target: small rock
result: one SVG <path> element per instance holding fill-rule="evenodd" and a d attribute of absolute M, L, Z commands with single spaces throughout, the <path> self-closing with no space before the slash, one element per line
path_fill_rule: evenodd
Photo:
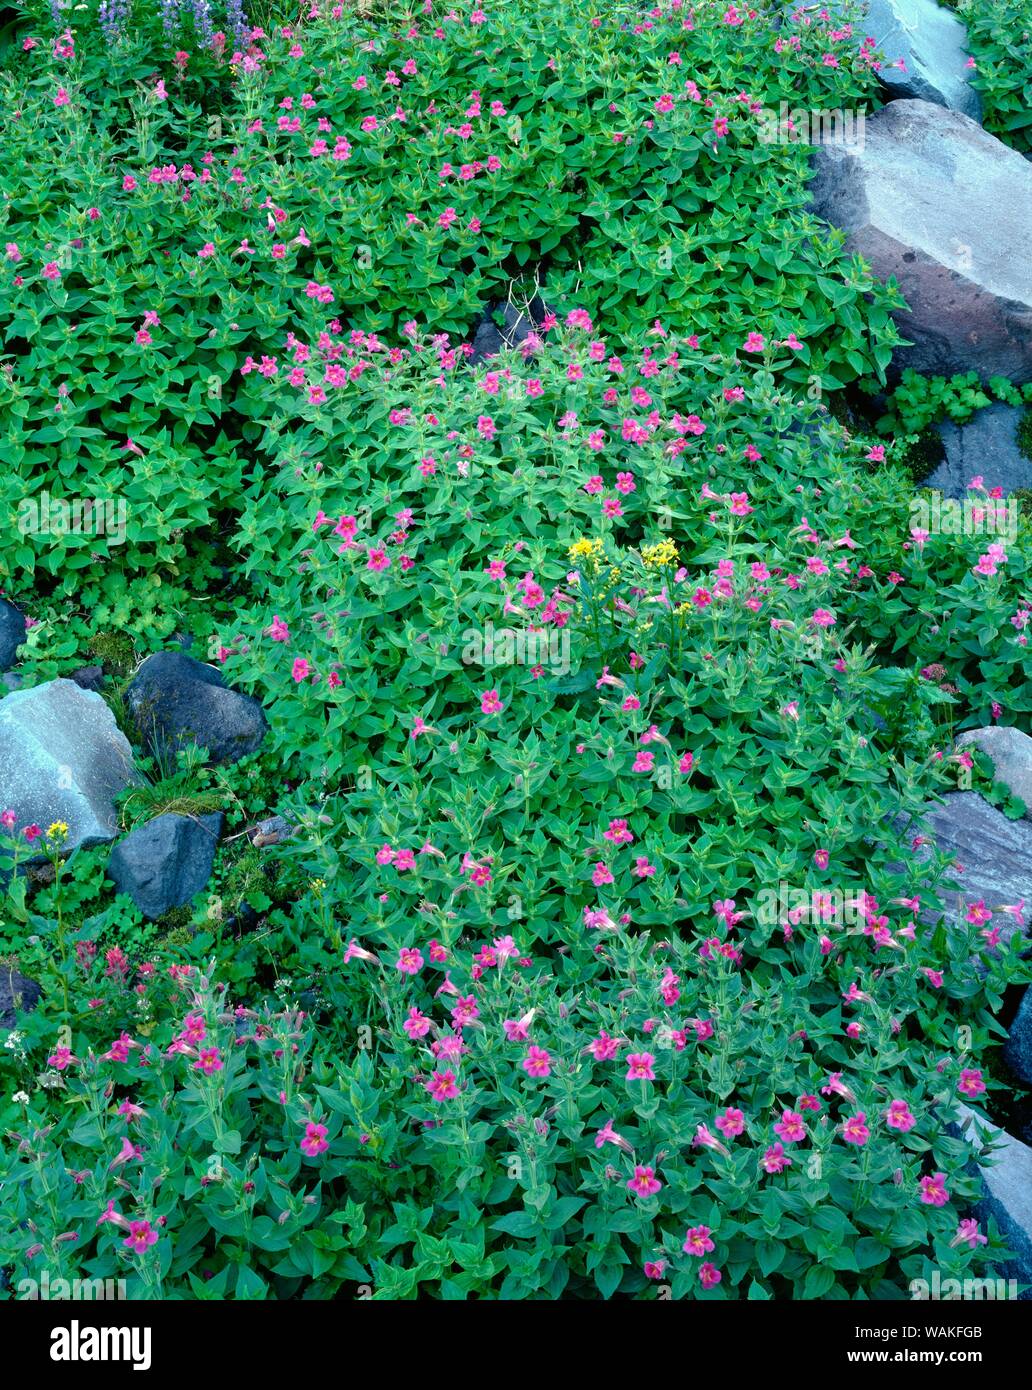
<path fill-rule="evenodd" d="M 0 672 L 7 672 L 14 663 L 19 645 L 25 641 L 26 631 L 24 615 L 13 605 L 5 599 L 0 598 Z"/>
<path fill-rule="evenodd" d="M 1014 1260 L 997 1267 L 997 1277 L 1023 1284 L 1032 1284 L 1032 1149 L 966 1106 L 962 1106 L 961 1128 L 967 1138 L 978 1138 L 985 1144 L 993 1144 L 995 1150 L 978 1163 L 986 1193 L 973 1212 L 982 1224 L 983 1234 L 990 1217 L 995 1218 L 1007 1245 L 1014 1254 Z M 1020 1300 L 1032 1300 L 1032 1288 L 1017 1295 Z"/>
<path fill-rule="evenodd" d="M 112 849 L 107 871 L 119 891 L 129 894 L 145 917 L 154 921 L 170 909 L 188 904 L 208 883 L 223 822 L 222 813 L 216 813 L 191 817 L 166 812 L 136 828 Z"/>
<path fill-rule="evenodd" d="M 1032 1087 L 1032 988 L 1028 988 L 1025 992 L 1009 1031 L 1008 1040 L 1003 1049 L 1004 1059 L 1017 1077 L 1027 1085 Z"/>
<path fill-rule="evenodd" d="M 1014 796 L 1018 797 L 1026 806 L 1025 819 L 1032 819 L 1032 738 L 1012 726 L 989 726 L 963 732 L 956 738 L 956 747 L 960 749 L 971 746 L 977 747 L 989 757 L 994 766 L 996 780 L 1007 786 Z"/>
<path fill-rule="evenodd" d="M 105 678 L 103 667 L 99 665 L 90 665 L 79 669 L 71 673 L 69 678 L 82 689 L 99 693 L 104 686 Z"/>
<path fill-rule="evenodd" d="M 1032 165 L 965 115 L 922 100 L 892 101 L 865 121 L 863 141 L 847 144 L 828 137 L 814 149 L 815 177 L 810 189 L 814 213 L 846 232 L 848 250 L 861 254 L 881 281 L 894 276 L 910 308 L 895 315 L 901 334 L 913 344 L 894 353 L 894 367 L 909 366 L 926 373 L 949 375 L 975 370 L 984 381 L 997 373 L 1019 383 L 1032 379 L 1032 260 L 1027 253 L 1028 226 L 1032 217 Z"/>
<path fill-rule="evenodd" d="M 154 654 L 143 662 L 126 691 L 126 700 L 149 753 L 168 754 L 189 743 L 206 748 L 213 763 L 232 763 L 257 750 L 269 727 L 258 701 L 227 686 L 218 670 L 181 652 L 167 651 Z"/>
<path fill-rule="evenodd" d="M 42 993 L 39 983 L 26 977 L 12 967 L 6 965 L 0 967 L 0 1028 L 9 1029 L 13 1027 L 18 1010 L 27 1012 L 35 1008 Z"/>
<path fill-rule="evenodd" d="M 259 848 L 275 844 L 292 836 L 296 832 L 296 827 L 292 826 L 281 816 L 277 815 L 257 823 L 249 832 L 250 843 Z"/>
<path fill-rule="evenodd" d="M 64 821 L 70 827 L 64 845 L 67 853 L 82 845 L 113 839 L 119 830 L 114 799 L 129 785 L 139 780 L 133 765 L 132 750 L 103 699 L 68 680 L 60 679 L 9 694 L 0 701 L 0 809 L 14 809 L 19 827 L 35 822 L 45 830 L 54 821 Z"/>
<path fill-rule="evenodd" d="M 531 334 L 535 332 L 545 317 L 545 308 L 539 297 L 535 296 L 525 311 L 508 302 L 493 304 L 486 310 L 473 338 L 473 353 L 469 360 L 474 365 L 506 349 L 518 346 Z M 496 314 L 504 320 L 500 327 L 496 320 Z"/>
<path fill-rule="evenodd" d="M 936 427 L 945 449 L 945 458 L 922 485 L 940 491 L 947 497 L 957 499 L 973 497 L 980 502 L 982 494 L 969 494 L 967 485 L 974 476 L 982 475 L 986 489 L 1001 487 L 1005 496 L 1020 488 L 1032 487 L 1032 461 L 1023 455 L 1018 443 L 1018 431 L 1025 409 L 999 403 L 995 403 L 977 412 L 968 424 L 960 425 L 947 421 Z M 999 532 L 990 534 L 987 526 L 986 531 L 989 540 L 1006 539 Z"/>

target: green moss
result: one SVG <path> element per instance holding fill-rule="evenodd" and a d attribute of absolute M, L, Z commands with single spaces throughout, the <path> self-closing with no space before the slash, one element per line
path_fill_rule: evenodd
<path fill-rule="evenodd" d="M 945 450 L 941 437 L 936 429 L 930 428 L 921 432 L 908 447 L 900 460 L 900 466 L 904 468 L 916 486 L 921 484 L 945 458 Z"/>
<path fill-rule="evenodd" d="M 219 793 L 213 792 L 184 790 L 180 787 L 160 782 L 156 784 L 132 788 L 125 796 L 122 806 L 122 818 L 125 828 L 129 829 L 164 814 L 170 813 L 185 816 L 199 816 L 223 809 L 225 800 Z"/>
<path fill-rule="evenodd" d="M 136 649 L 132 639 L 125 631 L 95 633 L 87 642 L 87 650 L 91 656 L 101 663 L 107 673 L 123 677 L 127 676 L 136 665 Z"/>
<path fill-rule="evenodd" d="M 228 867 L 220 887 L 226 911 L 230 916 L 237 912 L 241 904 L 266 896 L 270 885 L 270 861 L 261 851 L 248 845 Z"/>
<path fill-rule="evenodd" d="M 187 906 L 173 909 L 163 915 L 160 921 L 160 926 L 165 930 L 160 939 L 162 944 L 175 946 L 189 944 L 192 938 L 191 921 L 191 912 Z"/>
<path fill-rule="evenodd" d="M 1018 448 L 1025 458 L 1032 460 L 1032 407 L 1026 407 L 1018 426 L 1017 437 Z M 1022 492 L 1028 491 L 1023 488 Z"/>

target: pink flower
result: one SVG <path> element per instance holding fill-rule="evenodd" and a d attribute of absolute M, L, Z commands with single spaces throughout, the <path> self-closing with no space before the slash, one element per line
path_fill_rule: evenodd
<path fill-rule="evenodd" d="M 193 1064 L 193 1069 L 200 1070 L 207 1076 L 213 1075 L 222 1069 L 223 1065 L 218 1048 L 213 1047 L 200 1049 L 198 1060 Z"/>
<path fill-rule="evenodd" d="M 628 1068 L 625 1079 L 649 1081 L 655 1080 L 654 1065 L 654 1055 L 645 1052 L 636 1054 L 628 1054 L 626 1061 Z"/>
<path fill-rule="evenodd" d="M 492 714 L 501 712 L 505 707 L 499 698 L 497 689 L 492 688 L 481 695 L 481 711 L 486 714 Z"/>
<path fill-rule="evenodd" d="M 641 1198 L 651 1197 L 661 1190 L 662 1184 L 655 1176 L 655 1171 L 652 1166 L 642 1165 L 635 1165 L 634 1176 L 626 1182 L 626 1187 Z"/>
<path fill-rule="evenodd" d="M 711 1263 L 706 1262 L 699 1268 L 699 1278 L 700 1282 L 704 1288 L 708 1289 L 721 1282 L 722 1276 L 720 1271 Z"/>
<path fill-rule="evenodd" d="M 442 1072 L 435 1072 L 430 1081 L 426 1083 L 425 1089 L 429 1091 L 433 1099 L 439 1102 L 454 1098 L 458 1093 L 455 1074 L 453 1070 L 449 1069 Z"/>
<path fill-rule="evenodd" d="M 412 947 L 404 947 L 400 949 L 396 967 L 400 972 L 415 975 L 423 968 L 424 959 L 419 949 Z"/>
<path fill-rule="evenodd" d="M 547 1050 L 533 1044 L 528 1047 L 527 1053 L 521 1065 L 524 1071 L 531 1077 L 546 1077 L 550 1075 L 552 1060 Z"/>
<path fill-rule="evenodd" d="M 743 351 L 754 353 L 763 352 L 765 347 L 765 341 L 762 334 L 754 331 L 749 333 L 742 347 Z"/>
<path fill-rule="evenodd" d="M 950 1243 L 952 1248 L 965 1242 L 972 1249 L 976 1249 L 979 1244 L 988 1244 L 988 1237 L 979 1232 L 979 1223 L 971 1218 L 966 1218 L 960 1222 L 956 1233 Z"/>
<path fill-rule="evenodd" d="M 711 1232 L 709 1227 L 704 1224 L 688 1229 L 682 1248 L 685 1253 L 694 1257 L 699 1257 L 714 1250 L 715 1246 L 711 1238 Z"/>
<path fill-rule="evenodd" d="M 610 1037 L 603 1029 L 598 1037 L 589 1044 L 587 1049 L 596 1061 L 603 1061 L 610 1060 L 616 1056 L 622 1044 L 621 1040 Z"/>
<path fill-rule="evenodd" d="M 972 1097 L 978 1096 L 987 1089 L 980 1069 L 963 1069 L 958 1082 L 958 1089 L 962 1094 Z"/>
<path fill-rule="evenodd" d="M 745 1118 L 743 1112 L 739 1109 L 729 1107 L 716 1120 L 716 1127 L 728 1138 L 733 1138 L 744 1132 L 745 1126 Z"/>
<path fill-rule="evenodd" d="M 916 1120 L 909 1108 L 908 1103 L 904 1100 L 898 1099 L 890 1102 L 886 1115 L 886 1122 L 889 1127 L 905 1133 L 915 1126 Z"/>
<path fill-rule="evenodd" d="M 327 1138 L 327 1127 L 318 1122 L 309 1122 L 306 1126 L 303 1138 L 300 1143 L 301 1150 L 307 1157 L 315 1157 L 326 1150 L 329 1146 Z"/>
<path fill-rule="evenodd" d="M 409 1008 L 409 1014 L 403 1024 L 403 1028 L 411 1039 L 423 1037 L 428 1033 L 431 1026 L 431 1020 L 420 1012 L 416 1005 Z"/>
<path fill-rule="evenodd" d="M 870 1132 L 866 1124 L 866 1112 L 858 1111 L 845 1122 L 842 1128 L 843 1138 L 848 1143 L 861 1146 L 867 1142 L 870 1136 Z"/>
<path fill-rule="evenodd" d="M 123 1246 L 137 1254 L 142 1254 L 158 1240 L 158 1234 L 151 1226 L 148 1220 L 129 1221 L 129 1234 L 122 1242 Z"/>
<path fill-rule="evenodd" d="M 806 1129 L 801 1115 L 796 1112 L 785 1110 L 780 1121 L 774 1125 L 774 1130 L 787 1143 L 798 1143 L 806 1138 Z"/>
<path fill-rule="evenodd" d="M 920 1199 L 923 1204 L 939 1207 L 944 1206 L 949 1200 L 950 1195 L 945 1185 L 946 1178 L 944 1173 L 936 1172 L 929 1176 L 920 1178 L 921 1195 Z"/>
<path fill-rule="evenodd" d="M 776 1143 L 767 1149 L 762 1160 L 762 1165 L 767 1174 L 775 1174 L 779 1173 L 792 1162 L 791 1158 L 785 1154 L 782 1143 Z"/>
<path fill-rule="evenodd" d="M 654 1280 L 660 1280 L 666 1267 L 666 1261 L 660 1260 L 651 1262 L 646 1261 L 643 1266 L 643 1270 L 647 1278 Z"/>
<path fill-rule="evenodd" d="M 293 680 L 297 683 L 304 681 L 310 673 L 311 668 L 307 659 L 298 657 L 294 661 L 292 667 L 292 674 Z"/>

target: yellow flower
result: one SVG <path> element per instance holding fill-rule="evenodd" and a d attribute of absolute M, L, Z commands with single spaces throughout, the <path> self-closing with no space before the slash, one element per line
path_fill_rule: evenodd
<path fill-rule="evenodd" d="M 311 880 L 310 885 L 311 890 L 318 896 L 326 886 L 325 880 L 321 878 L 315 878 Z"/>
<path fill-rule="evenodd" d="M 593 539 L 581 538 L 568 548 L 568 554 L 571 559 L 591 558 L 597 560 L 603 550 L 603 543 L 601 539 Z"/>
<path fill-rule="evenodd" d="M 59 845 L 64 842 L 68 835 L 69 828 L 66 822 L 60 821 L 55 821 L 47 828 L 46 835 L 47 840 Z"/>
<path fill-rule="evenodd" d="M 655 544 L 643 547 L 641 554 L 643 563 L 646 568 L 663 567 L 677 563 L 679 559 L 677 547 L 672 539 L 667 538 Z"/>

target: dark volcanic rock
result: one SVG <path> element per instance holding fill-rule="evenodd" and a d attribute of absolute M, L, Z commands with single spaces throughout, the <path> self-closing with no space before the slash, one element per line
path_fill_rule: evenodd
<path fill-rule="evenodd" d="M 192 817 L 167 812 L 136 828 L 112 850 L 107 871 L 119 891 L 129 894 L 144 915 L 152 921 L 169 910 L 186 904 L 208 884 L 223 820 L 221 812 Z"/>
<path fill-rule="evenodd" d="M 41 989 L 37 982 L 26 977 L 11 966 L 0 966 L 0 1028 L 10 1029 L 13 1025 L 18 1011 L 29 1011 L 35 1007 L 41 995 Z"/>
<path fill-rule="evenodd" d="M 0 672 L 5 672 L 11 668 L 14 663 L 18 646 L 25 641 L 26 630 L 24 617 L 19 610 L 5 599 L 0 598 Z"/>
<path fill-rule="evenodd" d="M 524 311 L 509 302 L 493 304 L 486 310 L 473 338 L 473 352 L 470 360 L 474 365 L 509 348 L 516 347 L 523 343 L 529 335 L 535 332 L 545 316 L 545 308 L 539 297 L 535 297 Z M 501 326 L 496 320 L 496 316 L 502 319 Z"/>
<path fill-rule="evenodd" d="M 220 673 L 213 667 L 180 652 L 168 651 L 153 655 L 143 662 L 126 692 L 127 703 L 149 752 L 166 754 L 190 743 L 206 748 L 213 763 L 232 763 L 257 750 L 269 726 L 258 701 L 226 686 Z"/>

